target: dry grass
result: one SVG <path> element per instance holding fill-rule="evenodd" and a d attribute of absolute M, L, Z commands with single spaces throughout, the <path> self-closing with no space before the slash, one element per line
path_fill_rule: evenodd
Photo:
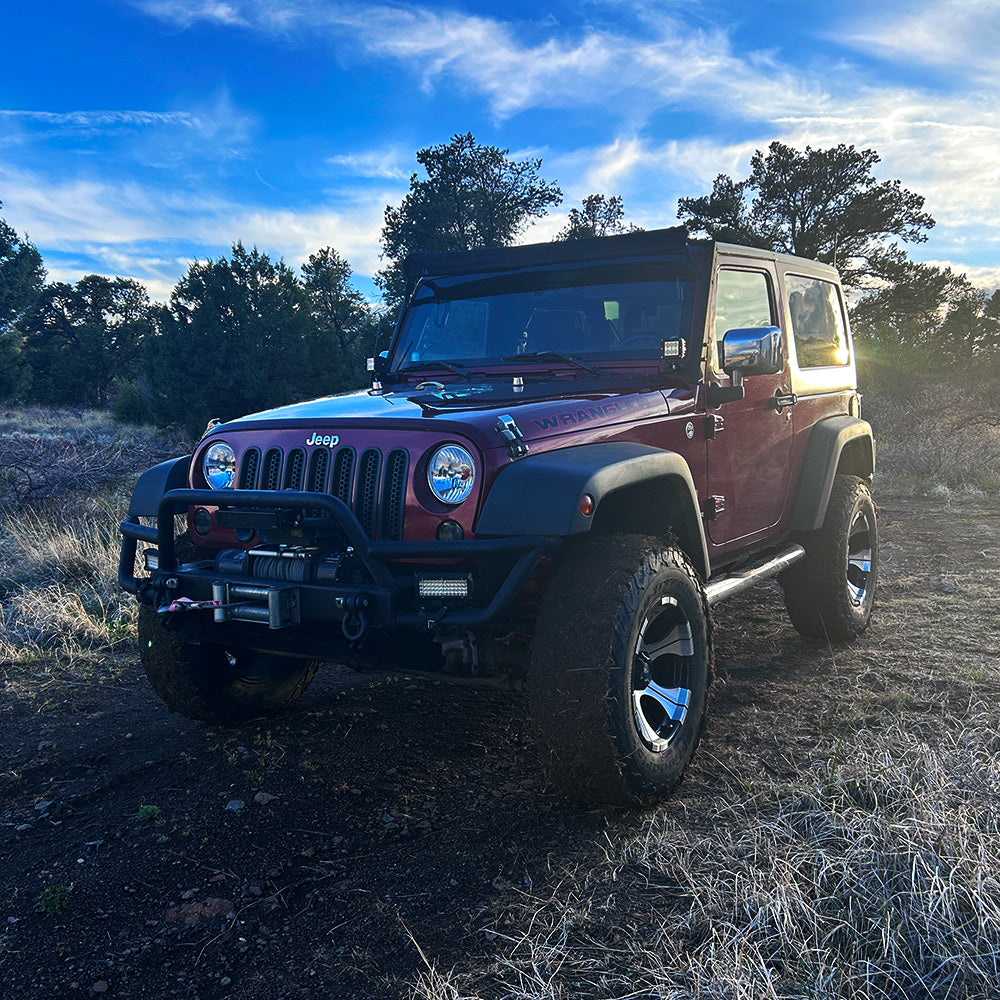
<path fill-rule="evenodd" d="M 163 459 L 186 453 L 190 448 L 181 438 L 164 434 L 148 427 L 124 427 L 114 424 L 109 415 L 95 411 L 64 411 L 28 408 L 5 411 L 0 420 L 0 511 L 17 509 L 25 504 L 61 504 L 80 495 L 93 496 L 122 489 L 137 473 Z"/>
<path fill-rule="evenodd" d="M 441 968 L 431 957 L 410 992 L 423 1000 L 534 1000 L 585 998 L 651 1000 L 797 998 L 968 1000 L 1000 996 L 1000 743 L 997 718 L 1000 527 L 995 510 L 947 498 L 968 489 L 989 490 L 998 450 L 995 441 L 951 440 L 942 425 L 912 430 L 915 411 L 887 402 L 870 414 L 879 432 L 880 481 L 920 492 L 941 488 L 943 510 L 883 502 L 883 577 L 876 623 L 864 641 L 849 650 L 815 649 L 791 634 L 773 591 L 721 610 L 719 709 L 703 749 L 679 793 L 655 811 L 607 818 L 607 837 L 555 853 L 531 885 L 496 895 L 459 968 Z M 33 412 L 0 431 L 0 439 L 31 440 L 34 458 L 68 466 L 46 480 L 52 489 L 64 472 L 76 486 L 43 503 L 41 491 L 11 499 L 0 521 L 0 681 L 25 691 L 37 676 L 53 691 L 66 683 L 101 682 L 127 666 L 134 671 L 133 600 L 116 591 L 117 528 L 128 492 L 127 476 L 184 448 L 93 419 Z M 781 749 L 770 762 L 760 748 L 768 738 Z M 117 472 L 95 471 L 102 454 Z M 771 766 L 779 757 L 792 763 L 780 772 Z"/>
<path fill-rule="evenodd" d="M 130 650 L 135 616 L 134 601 L 117 588 L 118 530 L 136 474 L 150 465 L 187 450 L 185 443 L 144 428 L 121 428 L 109 416 L 91 411 L 26 410 L 4 412 L 0 425 L 0 675 L 23 684 L 28 677 L 47 678 L 56 670 L 63 679 L 97 675 L 115 662 L 115 654 Z"/>
<path fill-rule="evenodd" d="M 919 493 L 961 491 L 996 495 L 1000 490 L 1000 430 L 981 421 L 982 416 L 991 412 L 961 378 L 932 382 L 909 379 L 896 386 L 884 374 L 865 396 L 863 416 L 872 423 L 876 438 L 878 481 L 884 490 L 899 493 Z"/>
<path fill-rule="evenodd" d="M 930 747 L 899 727 L 826 747 L 826 759 L 797 780 L 748 799 L 705 803 L 697 829 L 679 803 L 670 803 L 646 817 L 632 835 L 610 834 L 603 855 L 569 866 L 553 865 L 544 893 L 527 892 L 497 914 L 487 933 L 501 944 L 493 961 L 475 973 L 428 970 L 417 983 L 413 995 L 430 1000 L 489 997 L 525 998 L 602 997 L 672 1000 L 694 997 L 746 1000 L 762 998 L 965 998 L 990 996 L 1000 978 L 1000 744 L 993 728 L 976 725 Z"/>
<path fill-rule="evenodd" d="M 81 501 L 70 521 L 65 511 L 23 509 L 0 519 L 0 593 L 4 594 L 0 612 L 3 630 L 0 640 L 0 669 L 9 676 L 27 667 L 34 671 L 54 663 L 99 662 L 101 657 L 131 643 L 135 614 L 134 600 L 117 589 L 118 538 L 116 528 L 124 512 L 124 503 L 103 499 Z"/>

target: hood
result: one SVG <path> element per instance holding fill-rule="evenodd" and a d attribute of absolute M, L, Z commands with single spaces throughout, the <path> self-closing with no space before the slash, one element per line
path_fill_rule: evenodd
<path fill-rule="evenodd" d="M 387 392 L 357 391 L 293 404 L 242 417 L 213 428 L 212 434 L 293 427 L 318 431 L 337 432 L 351 428 L 421 431 L 463 434 L 476 440 L 482 448 L 498 446 L 495 431 L 498 416 L 511 414 L 527 441 L 580 429 L 658 416 L 690 407 L 694 394 L 694 386 L 624 391 L 620 384 L 611 389 L 580 379 L 528 384 L 518 395 L 512 395 L 509 377 L 491 381 L 460 382 L 433 389 L 409 387 Z"/>

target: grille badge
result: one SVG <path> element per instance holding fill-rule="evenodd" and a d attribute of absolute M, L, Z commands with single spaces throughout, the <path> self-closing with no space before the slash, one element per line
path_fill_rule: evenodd
<path fill-rule="evenodd" d="M 321 435 L 314 432 L 304 443 L 308 446 L 321 445 L 333 447 L 339 444 L 340 439 L 338 435 Z"/>

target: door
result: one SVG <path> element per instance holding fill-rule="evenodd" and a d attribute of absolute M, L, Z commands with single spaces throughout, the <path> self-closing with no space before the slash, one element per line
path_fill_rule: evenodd
<path fill-rule="evenodd" d="M 782 333 L 783 368 L 778 374 L 744 377 L 744 399 L 725 403 L 709 413 L 710 438 L 707 443 L 709 497 L 705 513 L 709 537 L 713 545 L 735 548 L 753 542 L 756 536 L 775 525 L 784 512 L 789 490 L 792 435 L 791 407 L 779 405 L 775 397 L 790 394 L 787 337 Z M 713 304 L 715 349 L 711 354 L 712 379 L 725 387 L 731 380 L 721 370 L 722 338 L 727 330 L 780 325 L 775 270 L 769 265 L 728 264 L 722 257 L 717 274 Z"/>

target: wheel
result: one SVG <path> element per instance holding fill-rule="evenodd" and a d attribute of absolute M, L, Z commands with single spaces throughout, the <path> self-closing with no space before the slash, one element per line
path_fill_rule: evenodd
<path fill-rule="evenodd" d="M 823 525 L 816 531 L 805 533 L 799 540 L 806 550 L 806 556 L 779 576 L 787 609 L 793 625 L 804 636 L 843 641 L 855 638 L 868 627 L 874 602 L 878 565 L 878 535 L 875 509 L 867 482 L 853 476 L 837 475 L 834 481 Z"/>
<path fill-rule="evenodd" d="M 529 691 L 533 727 L 543 762 L 556 784 L 571 796 L 596 805 L 633 805 L 661 797 L 675 787 L 692 755 L 703 727 L 713 663 L 710 617 L 701 582 L 684 553 L 653 538 L 630 535 L 585 537 L 567 544 L 542 603 L 531 653 Z"/>
<path fill-rule="evenodd" d="M 238 722 L 274 713 L 297 700 L 309 685 L 320 662 L 241 649 L 231 650 L 212 644 L 192 645 L 166 627 L 154 609 L 141 605 L 139 609 L 139 635 L 141 660 L 151 685 L 170 710 L 198 720 L 216 723 Z"/>

